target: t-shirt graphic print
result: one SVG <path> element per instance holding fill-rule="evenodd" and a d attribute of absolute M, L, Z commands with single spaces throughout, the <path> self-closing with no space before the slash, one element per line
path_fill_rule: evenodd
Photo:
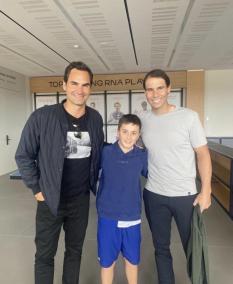
<path fill-rule="evenodd" d="M 66 146 L 65 154 L 65 158 L 70 159 L 79 159 L 86 158 L 90 157 L 91 151 L 91 146 L 89 133 L 84 131 L 85 132 L 68 131 L 67 133 Z"/>

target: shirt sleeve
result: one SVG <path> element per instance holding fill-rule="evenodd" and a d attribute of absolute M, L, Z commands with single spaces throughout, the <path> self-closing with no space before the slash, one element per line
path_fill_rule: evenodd
<path fill-rule="evenodd" d="M 192 123 L 190 129 L 190 138 L 191 144 L 193 148 L 197 148 L 199 147 L 207 144 L 206 136 L 202 125 L 199 118 L 198 114 L 195 111 L 194 113 Z"/>
<path fill-rule="evenodd" d="M 34 194 L 35 194 L 41 191 L 40 189 L 39 182 L 40 174 L 39 169 L 37 163 L 37 158 L 39 150 L 39 142 L 40 138 L 39 136 L 39 132 L 40 127 L 35 113 L 34 111 L 29 118 L 22 132 L 20 140 L 15 156 L 16 161 L 18 168 L 23 180 L 27 187 L 31 188 Z"/>

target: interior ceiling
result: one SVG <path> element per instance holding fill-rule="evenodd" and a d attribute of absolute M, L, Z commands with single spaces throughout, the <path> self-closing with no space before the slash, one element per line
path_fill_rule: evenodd
<path fill-rule="evenodd" d="M 62 75 L 66 66 L 70 61 L 83 61 L 89 65 L 96 74 L 146 72 L 153 68 L 161 68 L 167 70 L 206 69 L 233 69 L 233 38 L 232 34 L 233 20 L 233 0 L 227 0 L 30 0 L 0 0 L 0 65 L 7 68 L 28 76 L 51 76 Z"/>

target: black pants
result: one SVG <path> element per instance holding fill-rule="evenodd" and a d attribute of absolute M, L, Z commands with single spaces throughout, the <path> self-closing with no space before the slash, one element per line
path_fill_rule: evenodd
<path fill-rule="evenodd" d="M 188 241 L 190 236 L 192 213 L 193 215 L 193 203 L 196 195 L 185 196 L 179 197 L 168 197 L 156 194 L 149 191 L 145 189 L 143 194 L 145 206 L 146 215 L 152 235 L 155 252 L 155 257 L 157 268 L 158 274 L 159 284 L 175 284 L 175 279 L 173 269 L 172 258 L 170 250 L 171 226 L 172 217 L 174 217 L 181 239 L 182 244 L 185 252 L 186 253 Z"/>
<path fill-rule="evenodd" d="M 35 242 L 36 246 L 35 265 L 35 284 L 52 284 L 54 276 L 54 259 L 57 249 L 59 237 L 62 225 L 65 232 L 65 249 L 63 269 L 63 275 L 62 284 L 78 284 L 82 250 L 85 235 L 88 222 L 89 204 L 90 194 L 88 193 L 79 196 L 65 202 L 61 202 L 58 212 L 58 216 L 56 217 L 51 213 L 45 202 L 38 202 L 36 218 L 36 233 Z"/>

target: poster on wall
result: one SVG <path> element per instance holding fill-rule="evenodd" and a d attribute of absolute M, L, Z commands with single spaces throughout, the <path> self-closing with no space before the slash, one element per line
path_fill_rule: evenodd
<path fill-rule="evenodd" d="M 57 99 L 56 95 L 49 95 L 51 96 L 46 95 L 42 95 L 38 96 L 37 94 L 36 99 L 36 104 L 35 108 L 37 109 L 47 105 L 52 105 L 57 103 Z"/>
<path fill-rule="evenodd" d="M 124 93 L 119 94 L 107 94 L 107 124 L 118 124 L 119 120 L 120 119 L 122 115 L 129 113 L 129 97 L 128 93 Z"/>
<path fill-rule="evenodd" d="M 104 141 L 107 141 L 106 132 L 106 125 L 104 125 L 103 128 L 104 137 Z"/>
<path fill-rule="evenodd" d="M 132 113 L 137 115 L 143 112 L 146 112 L 152 109 L 147 101 L 144 93 L 132 93 L 132 103 L 131 107 Z"/>
<path fill-rule="evenodd" d="M 117 138 L 117 125 L 108 125 L 107 128 L 107 141 L 108 143 L 112 143 L 116 142 Z"/>
<path fill-rule="evenodd" d="M 168 96 L 168 100 L 169 104 L 175 105 L 177 107 L 181 107 L 182 105 L 182 100 L 181 91 L 171 91 L 169 95 Z"/>
<path fill-rule="evenodd" d="M 91 94 L 87 102 L 87 105 L 96 110 L 101 114 L 104 124 L 105 122 L 105 109 L 104 94 Z"/>

